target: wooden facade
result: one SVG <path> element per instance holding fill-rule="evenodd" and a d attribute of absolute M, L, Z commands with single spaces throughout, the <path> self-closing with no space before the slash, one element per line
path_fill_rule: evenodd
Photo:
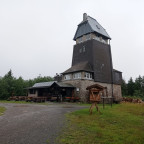
<path fill-rule="evenodd" d="M 31 98 L 45 98 L 46 101 L 59 101 L 74 100 L 76 99 L 73 94 L 74 93 L 74 89 L 75 87 L 69 84 L 65 84 L 56 82 L 52 82 L 48 83 L 48 81 L 45 85 L 45 83 L 38 83 L 33 86 L 34 87 L 28 88 L 28 97 Z"/>

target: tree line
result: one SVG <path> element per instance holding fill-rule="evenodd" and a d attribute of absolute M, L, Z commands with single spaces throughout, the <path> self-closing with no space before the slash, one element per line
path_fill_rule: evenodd
<path fill-rule="evenodd" d="M 39 76 L 33 79 L 25 80 L 21 77 L 17 78 L 14 77 L 12 71 L 10 70 L 4 77 L 0 77 L 0 99 L 7 99 L 11 96 L 13 95 L 16 96 L 26 96 L 27 94 L 27 89 L 25 88 L 32 87 L 35 83 L 42 82 L 46 82 L 53 81 L 53 78 L 49 76 L 45 76 L 43 77 Z M 139 76 L 134 81 L 132 77 L 126 82 L 123 78 L 122 81 L 122 94 L 123 96 L 138 97 L 144 100 L 144 75 L 143 77 Z"/>
<path fill-rule="evenodd" d="M 123 78 L 122 83 L 122 94 L 123 96 L 138 97 L 142 99 L 143 101 L 144 99 L 144 75 L 142 78 L 142 76 L 138 76 L 140 77 L 137 77 L 134 81 L 132 77 L 130 77 L 130 79 L 128 81 L 127 83 Z"/>
<path fill-rule="evenodd" d="M 4 77 L 0 77 L 0 99 L 3 100 L 7 99 L 11 96 L 26 96 L 27 94 L 27 89 L 25 88 L 31 87 L 36 83 L 40 82 L 44 82 L 53 81 L 53 78 L 49 76 L 43 76 L 45 77 L 38 76 L 38 77 L 33 79 L 25 80 L 21 77 L 17 78 L 14 77 L 12 71 L 10 70 Z"/>

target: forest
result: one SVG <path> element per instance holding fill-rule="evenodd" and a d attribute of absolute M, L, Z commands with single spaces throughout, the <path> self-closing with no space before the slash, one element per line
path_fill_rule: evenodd
<path fill-rule="evenodd" d="M 33 79 L 25 80 L 21 77 L 17 78 L 13 76 L 12 70 L 10 70 L 4 77 L 0 77 L 0 99 L 3 100 L 7 99 L 11 96 L 13 95 L 16 96 L 26 96 L 27 94 L 27 89 L 25 88 L 31 87 L 36 83 L 40 82 L 44 82 L 53 81 L 53 77 L 48 76 L 44 76 L 44 77 L 39 76 Z M 140 98 L 143 100 L 144 100 L 144 76 L 138 76 L 134 81 L 132 77 L 126 82 L 123 78 L 122 81 L 122 93 L 123 97 L 127 97 Z"/>
<path fill-rule="evenodd" d="M 31 87 L 36 83 L 40 82 L 44 82 L 53 81 L 53 78 L 49 76 L 46 77 L 45 75 L 44 77 L 38 76 L 37 78 L 26 80 L 25 81 L 22 77 L 16 78 L 13 76 L 12 70 L 10 70 L 4 77 L 0 77 L 0 98 L 1 100 L 5 100 L 9 98 L 9 97 L 13 95 L 14 96 L 26 96 L 27 94 L 27 89 L 25 88 Z"/>
<path fill-rule="evenodd" d="M 130 96 L 128 97 L 141 98 L 143 101 L 144 99 L 144 76 L 138 76 L 134 81 L 132 77 L 130 77 L 130 78 L 127 83 L 123 78 L 122 81 L 122 86 L 121 84 L 122 88 L 122 93 L 123 97 L 126 96 L 124 97 Z"/>

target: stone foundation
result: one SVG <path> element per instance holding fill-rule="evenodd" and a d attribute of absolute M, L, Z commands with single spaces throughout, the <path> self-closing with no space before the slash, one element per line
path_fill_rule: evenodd
<path fill-rule="evenodd" d="M 92 80 L 66 80 L 68 81 L 63 81 L 63 83 L 67 83 L 71 84 L 76 87 L 75 92 L 75 96 L 76 96 L 80 97 L 80 101 L 84 102 L 88 102 L 89 100 L 89 91 L 85 89 L 87 88 L 87 87 L 91 85 L 98 84 L 104 87 L 107 87 L 108 92 L 108 96 L 111 97 L 112 95 L 112 84 L 105 83 L 95 82 Z M 121 85 L 119 85 L 113 84 L 113 93 L 114 101 L 116 102 L 120 102 L 122 99 L 121 89 Z M 77 91 L 77 88 L 79 88 L 79 91 Z"/>

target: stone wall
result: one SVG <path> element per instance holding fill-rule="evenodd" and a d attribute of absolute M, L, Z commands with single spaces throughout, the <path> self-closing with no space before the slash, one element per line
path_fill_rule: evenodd
<path fill-rule="evenodd" d="M 118 101 L 122 101 L 122 96 L 121 85 L 118 85 L 114 84 L 113 87 L 113 95 L 115 99 L 113 100 L 120 102 Z"/>
<path fill-rule="evenodd" d="M 79 88 L 79 91 L 76 91 L 75 89 L 75 96 L 77 96 L 81 98 L 79 99 L 83 102 L 85 102 L 89 101 L 89 91 L 85 89 L 89 86 L 94 84 L 98 84 L 104 87 L 107 87 L 108 92 L 108 96 L 111 97 L 112 95 L 112 84 L 105 83 L 95 82 L 93 81 L 95 80 L 68 80 L 70 81 L 66 80 L 68 81 L 63 81 L 63 83 L 67 83 L 71 84 L 77 88 Z M 121 101 L 122 97 L 121 90 L 121 86 L 119 85 L 115 85 L 114 83 L 113 87 L 113 91 L 114 101 L 118 102 Z"/>

